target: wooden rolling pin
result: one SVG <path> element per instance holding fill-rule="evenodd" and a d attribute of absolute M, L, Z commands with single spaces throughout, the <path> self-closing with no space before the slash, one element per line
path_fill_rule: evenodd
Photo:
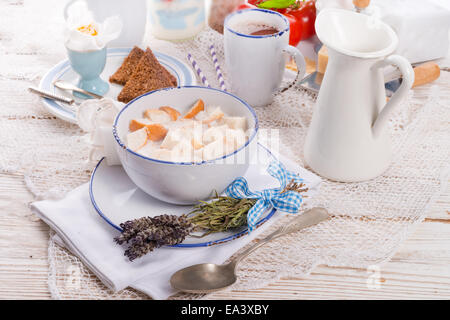
<path fill-rule="evenodd" d="M 432 62 L 427 62 L 418 66 L 414 67 L 415 78 L 412 88 L 425 84 L 429 83 L 439 78 L 440 74 L 440 69 L 438 65 L 436 63 Z"/>
<path fill-rule="evenodd" d="M 413 67 L 415 78 L 413 83 L 412 88 L 426 84 L 431 82 L 439 78 L 440 74 L 440 68 L 436 63 L 432 62 L 427 62 Z M 385 82 L 389 82 L 396 79 L 398 79 L 402 76 L 400 72 L 397 68 L 397 70 L 385 76 Z"/>

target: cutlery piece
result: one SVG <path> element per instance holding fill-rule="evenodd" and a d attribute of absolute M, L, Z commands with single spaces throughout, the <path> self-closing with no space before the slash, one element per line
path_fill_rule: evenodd
<path fill-rule="evenodd" d="M 66 90 L 78 92 L 97 99 L 101 99 L 104 97 L 103 96 L 84 90 L 76 86 L 69 82 L 61 80 L 57 80 L 53 82 L 53 85 L 58 88 L 64 90 Z"/>
<path fill-rule="evenodd" d="M 71 98 L 60 95 L 54 94 L 50 92 L 44 90 L 38 89 L 34 87 L 29 87 L 28 90 L 33 93 L 40 95 L 40 96 L 55 100 L 61 102 L 71 105 L 75 103 L 75 100 Z"/>
<path fill-rule="evenodd" d="M 252 252 L 272 240 L 290 233 L 296 232 L 308 227 L 315 225 L 329 218 L 327 210 L 323 208 L 315 207 L 296 217 L 287 224 L 281 227 L 243 252 L 227 264 L 218 265 L 210 263 L 198 264 L 180 270 L 173 274 L 170 280 L 172 287 L 181 291 L 193 293 L 207 293 L 223 289 L 231 285 L 237 280 L 235 270 L 238 263 Z"/>

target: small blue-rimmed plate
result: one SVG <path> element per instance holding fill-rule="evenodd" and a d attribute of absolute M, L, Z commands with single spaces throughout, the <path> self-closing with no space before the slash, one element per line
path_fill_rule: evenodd
<path fill-rule="evenodd" d="M 63 60 L 47 72 L 42 79 L 40 83 L 39 88 L 56 94 L 68 96 L 75 99 L 76 102 L 82 102 L 82 99 L 75 98 L 69 93 L 54 87 L 54 80 L 62 80 L 67 81 L 76 85 L 79 77 L 72 69 L 68 60 Z M 190 67 L 183 62 L 171 56 L 158 52 L 154 52 L 155 56 L 164 67 L 172 74 L 176 77 L 179 86 L 194 85 L 197 83 L 195 74 Z M 107 48 L 107 62 L 101 76 L 107 82 L 109 77 L 120 67 L 124 59 L 130 52 L 132 48 Z M 65 104 L 46 98 L 42 98 L 44 105 L 50 113 L 64 120 L 74 123 L 76 123 L 76 113 L 73 108 Z M 115 100 L 123 87 L 119 85 L 110 83 L 110 88 L 105 96 Z"/>
<path fill-rule="evenodd" d="M 155 216 L 163 214 L 171 214 L 180 215 L 189 213 L 192 209 L 192 206 L 182 206 L 170 204 L 160 201 L 150 196 L 139 189 L 129 178 L 121 166 L 108 166 L 103 158 L 97 165 L 91 176 L 90 183 L 90 198 L 95 210 L 109 225 L 121 232 L 120 223 L 145 216 Z M 278 181 L 266 173 L 266 170 L 269 163 L 276 159 L 268 149 L 258 143 L 258 150 L 245 175 L 251 190 L 260 190 L 268 188 L 278 187 Z M 191 237 L 187 237 L 183 243 L 173 246 L 176 247 L 198 247 L 209 246 L 226 242 L 240 238 L 248 233 L 247 227 L 241 228 L 227 232 L 213 233 L 201 238 Z M 257 227 L 269 220 L 274 214 L 276 210 L 272 209 L 266 211 L 261 217 L 257 225 Z"/>

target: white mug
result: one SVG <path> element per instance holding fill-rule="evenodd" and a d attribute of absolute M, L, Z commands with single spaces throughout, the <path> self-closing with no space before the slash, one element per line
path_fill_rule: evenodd
<path fill-rule="evenodd" d="M 297 79 L 303 79 L 307 67 L 303 56 L 297 48 L 289 45 L 289 21 L 280 13 L 273 11 L 261 9 L 244 9 L 228 15 L 224 24 L 224 38 L 225 58 L 227 73 L 231 81 L 231 91 L 255 107 L 268 105 L 272 102 L 274 93 L 278 91 L 284 74 L 286 61 L 286 52 L 294 57 L 299 73 Z M 241 33 L 242 25 L 247 24 L 261 24 L 276 28 L 279 32 L 267 35 L 252 35 Z"/>
<path fill-rule="evenodd" d="M 123 26 L 120 36 L 116 39 L 111 41 L 107 46 L 114 47 L 131 47 L 137 45 L 138 47 L 141 43 L 145 34 L 147 18 L 147 4 L 146 0 L 129 0 L 125 1 L 121 0 L 82 0 L 87 3 L 89 10 L 93 12 L 95 19 L 99 22 L 103 22 L 106 18 L 117 15 L 122 19 Z M 72 3 L 79 0 L 73 0 L 68 2 L 65 8 L 64 13 L 65 18 L 67 18 L 67 9 Z"/>

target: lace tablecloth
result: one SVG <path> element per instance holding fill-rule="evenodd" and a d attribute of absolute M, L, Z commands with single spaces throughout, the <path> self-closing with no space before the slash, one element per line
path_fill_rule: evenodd
<path fill-rule="evenodd" d="M 449 177 L 449 107 L 446 100 L 441 100 L 440 88 L 436 86 L 431 89 L 427 98 L 417 98 L 412 91 L 409 99 L 399 107 L 391 122 L 391 129 L 395 152 L 393 163 L 383 175 L 371 181 L 360 183 L 336 183 L 324 180 L 320 193 L 312 202 L 327 208 L 333 216 L 331 220 L 302 232 L 275 241 L 250 256 L 239 267 L 239 281 L 233 288 L 256 288 L 285 276 L 306 276 L 318 263 L 332 266 L 365 267 L 388 260 L 403 241 L 425 217 L 429 208 L 443 189 Z M 38 98 L 31 98 L 26 90 L 29 85 L 36 85 L 43 74 L 65 56 L 62 40 L 62 2 L 56 0 L 20 2 L 19 6 L 10 1 L 1 0 L 0 5 L 2 16 L 0 23 L 0 80 L 2 84 L 2 106 L 0 110 L 0 130 L 2 138 L 0 158 L 0 171 L 7 174 L 23 175 L 25 183 L 36 199 L 60 197 L 76 186 L 87 181 L 94 164 L 87 162 L 88 149 L 84 134 L 77 126 L 58 120 L 46 112 Z M 268 134 L 279 135 L 281 153 L 303 165 L 302 147 L 314 104 L 314 98 L 298 88 L 293 88 L 275 97 L 273 105 L 256 110 L 262 128 L 271 129 Z M 147 298 L 138 292 L 128 289 L 113 294 L 75 257 L 57 245 L 51 238 L 49 245 L 49 287 L 53 298 Z M 222 36 L 214 31 L 206 30 L 193 40 L 177 43 L 168 43 L 147 37 L 144 45 L 150 45 L 152 49 L 170 54 L 185 61 L 187 52 L 192 53 L 213 86 L 218 87 L 208 48 L 211 43 L 215 44 L 219 60 L 224 67 Z M 24 99 L 8 100 L 8 91 L 23 91 Z M 193 298 L 197 296 L 180 294 L 174 298 Z M 22 52 L 10 57 L 8 52 Z M 25 18 L 29 23 L 16 23 Z M 73 286 L 66 280 L 73 279 Z"/>

